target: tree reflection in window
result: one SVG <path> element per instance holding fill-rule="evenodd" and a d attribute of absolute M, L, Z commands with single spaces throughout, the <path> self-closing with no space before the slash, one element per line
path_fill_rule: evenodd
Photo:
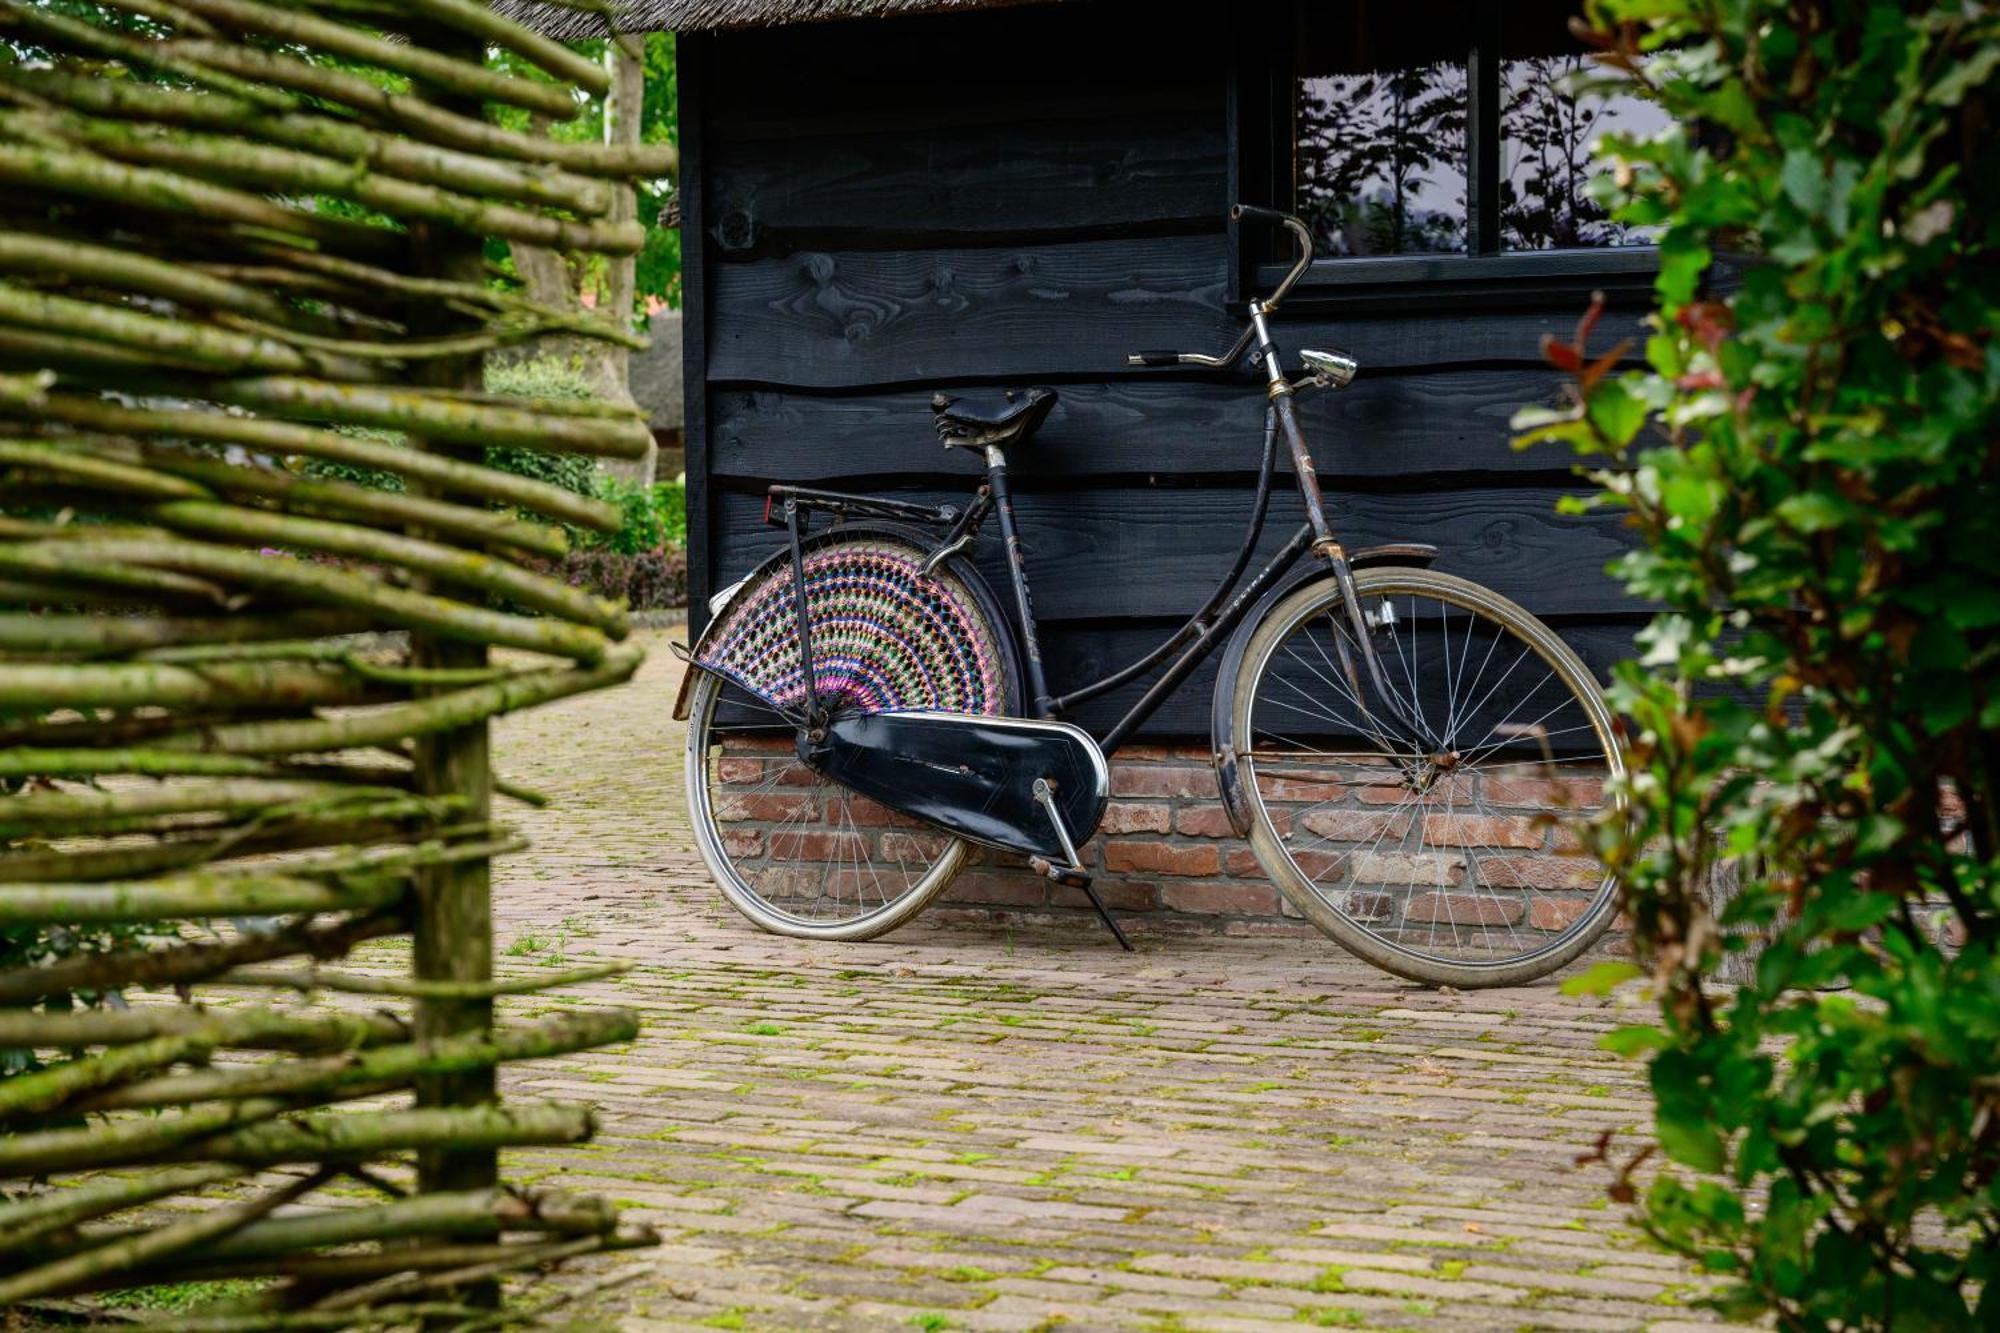
<path fill-rule="evenodd" d="M 1319 252 L 1334 257 L 1430 252 L 1463 252 L 1466 247 L 1466 82 L 1463 64 L 1440 63 L 1395 69 L 1311 76 L 1298 80 L 1297 157 L 1299 209 L 1314 232 Z"/>
<path fill-rule="evenodd" d="M 1653 243 L 1653 230 L 1616 223 L 1590 194 L 1592 144 L 1608 131 L 1647 133 L 1659 128 L 1659 112 L 1638 98 L 1571 94 L 1572 83 L 1586 67 L 1581 54 L 1536 56 L 1502 62 L 1500 221 L 1503 250 L 1584 248 Z"/>
<path fill-rule="evenodd" d="M 1296 209 L 1313 227 L 1318 253 L 1330 257 L 1574 249 L 1652 243 L 1651 232 L 1615 223 L 1591 196 L 1591 148 L 1609 130 L 1649 135 L 1662 127 L 1661 114 L 1636 98 L 1591 89 L 1589 62 L 1566 26 L 1576 0 L 1347 0 L 1340 5 L 1300 0 L 1290 151 Z M 1489 77 L 1498 102 L 1480 130 L 1482 144 L 1467 142 L 1473 68 Z M 1467 209 L 1474 196 L 1485 202 L 1477 217 Z"/>

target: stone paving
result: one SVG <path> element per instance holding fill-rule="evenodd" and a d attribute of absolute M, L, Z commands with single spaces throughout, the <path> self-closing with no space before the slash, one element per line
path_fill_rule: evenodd
<path fill-rule="evenodd" d="M 498 936 L 506 971 L 605 957 L 634 959 L 636 970 L 573 996 L 639 1008 L 647 1026 L 632 1046 L 536 1064 L 513 1079 L 510 1094 L 583 1100 L 601 1108 L 602 1133 L 582 1150 L 515 1154 L 510 1175 L 607 1193 L 659 1228 L 667 1243 L 583 1271 L 631 1270 L 607 1309 L 631 1333 L 680 1328 L 918 1329 L 1677 1329 L 1703 1324 L 1690 1267 L 1649 1247 L 1621 1206 L 1606 1202 L 1604 1168 L 1574 1164 L 1609 1129 L 1624 1153 L 1641 1143 L 1650 1112 L 1641 1072 L 1595 1048 L 1617 1015 L 1543 985 L 1471 994 L 1430 992 L 1356 964 L 1324 940 L 1151 936 L 1123 955 L 1090 919 L 1013 921 L 959 915 L 920 922 L 875 944 L 815 945 L 758 934 L 721 904 L 692 848 L 679 792 L 681 732 L 668 715 L 681 668 L 654 633 L 654 653 L 633 686 L 508 720 L 497 739 L 501 771 L 558 799 L 517 819 L 537 845 L 504 865 L 498 887 Z M 505 1002 L 517 1016 L 554 1006 L 547 997 Z"/>

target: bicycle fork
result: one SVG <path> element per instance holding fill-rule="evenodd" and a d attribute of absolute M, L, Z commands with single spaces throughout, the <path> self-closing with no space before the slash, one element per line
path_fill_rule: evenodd
<path fill-rule="evenodd" d="M 1294 387 L 1284 374 L 1267 325 L 1265 304 L 1253 301 L 1248 312 L 1268 379 L 1268 394 L 1278 427 L 1290 451 L 1297 481 L 1313 536 L 1312 553 L 1326 560 L 1332 568 L 1372 690 L 1366 690 L 1346 643 L 1334 636 L 1340 663 L 1364 723 L 1374 730 L 1378 742 L 1387 742 L 1380 722 L 1369 705 L 1370 694 L 1383 703 L 1394 721 L 1415 741 L 1421 744 L 1423 733 L 1388 684 L 1386 674 L 1374 646 L 1374 634 L 1360 601 L 1348 555 L 1328 522 L 1314 463 L 1297 418 Z"/>

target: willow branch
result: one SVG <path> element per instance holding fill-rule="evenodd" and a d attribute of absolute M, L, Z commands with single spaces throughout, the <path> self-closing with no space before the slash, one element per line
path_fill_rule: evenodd
<path fill-rule="evenodd" d="M 15 1253 L 42 1237 L 130 1207 L 137 1207 L 182 1193 L 196 1194 L 208 1187 L 247 1175 L 248 1168 L 235 1165 L 205 1165 L 149 1173 L 135 1178 L 115 1178 L 46 1193 L 0 1205 L 0 1250 Z"/>
<path fill-rule="evenodd" d="M 290 210 L 250 193 L 162 170 L 119 163 L 88 153 L 46 144 L 0 143 L 0 181 L 41 191 L 98 199 L 126 208 L 138 207 L 262 228 L 368 254 L 385 254 L 402 240 L 398 233 Z"/>
<path fill-rule="evenodd" d="M 640 458 L 651 444 L 651 432 L 637 413 L 622 409 L 606 415 L 576 410 L 583 405 L 534 402 L 523 405 L 471 395 L 377 385 L 341 384 L 287 375 L 222 381 L 206 387 L 216 399 L 294 419 L 337 422 L 411 432 L 428 440 L 471 445 L 510 445 L 545 452 L 565 452 L 622 458 Z"/>
<path fill-rule="evenodd" d="M 190 985 L 244 965 L 303 954 L 318 959 L 342 958 L 356 943 L 397 933 L 404 927 L 399 916 L 391 914 L 347 918 L 326 926 L 297 925 L 285 930 L 251 934 L 226 942 L 73 956 L 45 966 L 0 972 L 0 1005 L 23 1005 L 49 996 L 73 992 Z"/>
<path fill-rule="evenodd" d="M 173 578 L 212 578 L 306 601 L 371 611 L 405 628 L 427 628 L 447 638 L 526 649 L 585 662 L 601 661 L 609 645 L 603 633 L 585 626 L 494 611 L 444 597 L 396 588 L 363 574 L 245 550 L 192 541 L 110 539 L 0 545 L 0 568 L 62 580 L 85 570 L 138 568 L 143 573 L 170 571 Z"/>
<path fill-rule="evenodd" d="M 80 51 L 100 58 L 119 59 L 181 77 L 198 85 L 235 96 L 267 109 L 288 110 L 296 106 L 298 100 L 277 90 L 204 67 L 196 62 L 182 60 L 161 43 L 125 36 L 23 0 L 0 0 L 0 32 L 59 50 Z"/>
<path fill-rule="evenodd" d="M 155 1108 L 258 1097 L 329 1097 L 357 1085 L 404 1085 L 418 1076 L 468 1072 L 523 1060 L 546 1058 L 630 1040 L 638 1033 L 637 1019 L 630 1011 L 614 1010 L 562 1015 L 534 1025 L 310 1059 L 293 1058 L 250 1068 L 213 1069 L 146 1080 L 74 1103 L 81 1110 Z M 114 1051 L 96 1059 L 103 1061 L 123 1052 Z"/>
<path fill-rule="evenodd" d="M 150 1006 L 126 1010 L 105 1009 L 51 1013 L 0 1011 L 0 1046 L 12 1049 L 61 1048 L 140 1042 L 160 1037 L 201 1033 L 215 1048 L 284 1050 L 305 1053 L 352 1050 L 411 1039 L 410 1025 L 390 1014 L 348 1014 L 257 1009 L 212 1012 L 193 1006 Z M 241 1118 L 232 1110 L 199 1132 L 207 1133 Z M 117 1121 L 107 1127 L 114 1131 L 145 1122 Z"/>
<path fill-rule="evenodd" d="M 349 106 L 427 141 L 460 150 L 520 161 L 552 163 L 580 173 L 603 177 L 656 177 L 670 174 L 676 162 L 672 149 L 656 144 L 622 151 L 594 143 L 574 143 L 516 133 L 444 109 L 413 95 L 385 89 L 358 76 L 259 49 L 205 41 L 178 41 L 167 44 L 165 50 L 208 71 L 225 73 Z"/>
<path fill-rule="evenodd" d="M 351 380 L 375 379 L 382 371 L 368 362 L 298 348 L 270 336 L 242 333 L 176 317 L 152 314 L 130 308 L 40 292 L 0 282 L 0 322 L 39 332 L 84 336 L 143 353 L 166 357 L 178 364 L 195 364 L 217 372 L 304 372 Z"/>
<path fill-rule="evenodd" d="M 176 879 L 134 883 L 42 884 L 10 887 L 0 898 L 0 923 L 22 925 L 53 921 L 100 923 L 253 916 L 309 912 L 377 909 L 401 898 L 406 888 L 399 882 L 385 878 L 333 887 L 318 881 L 273 875 L 256 878 L 188 875 Z"/>
<path fill-rule="evenodd" d="M 404 738 L 465 726 L 496 714 L 524 709 L 628 680 L 644 657 L 636 646 L 622 646 L 609 651 L 598 665 L 584 669 L 548 670 L 519 675 L 502 682 L 451 692 L 366 713 L 299 721 L 244 722 L 160 740 L 161 747 L 202 749 L 247 754 L 298 753 L 393 744 Z"/>
<path fill-rule="evenodd" d="M 123 1272 L 229 1234 L 320 1187 L 330 1174 L 323 1170 L 252 1199 L 207 1210 L 187 1219 L 142 1232 L 0 1280 L 0 1307 L 65 1290 L 113 1274 Z"/>
<path fill-rule="evenodd" d="M 500 102 L 568 120 L 578 113 L 578 103 L 571 89 L 528 81 L 434 52 L 414 43 L 393 43 L 353 27 L 291 10 L 278 9 L 249 0 L 175 0 L 194 13 L 234 30 L 256 33 L 310 49 L 336 54 L 402 73 L 468 99 Z"/>
<path fill-rule="evenodd" d="M 165 526 L 213 538 L 335 554 L 424 573 L 454 585 L 504 596 L 519 604 L 622 638 L 630 629 L 622 607 L 556 580 L 480 553 L 356 525 L 320 519 L 295 517 L 201 500 L 176 500 L 148 506 L 147 515 Z"/>
<path fill-rule="evenodd" d="M 635 221 L 576 221 L 391 175 L 378 175 L 367 162 L 333 158 L 298 149 L 243 142 L 239 139 L 135 127 L 116 121 L 93 121 L 82 116 L 16 112 L 0 121 L 18 121 L 34 116 L 64 138 L 81 141 L 110 158 L 176 170 L 203 180 L 219 180 L 262 190 L 316 193 L 347 198 L 392 216 L 439 221 L 476 234 L 489 234 L 559 248 L 618 254 L 634 253 L 644 245 L 645 229 Z"/>
<path fill-rule="evenodd" d="M 560 529 L 493 512 L 408 493 L 388 491 L 344 481 L 311 478 L 275 468 L 233 465 L 182 449 L 153 445 L 142 452 L 148 463 L 162 471 L 200 482 L 208 492 L 251 495 L 284 502 L 288 508 L 406 523 L 488 546 L 505 547 L 558 559 L 568 551 L 568 539 Z"/>
<path fill-rule="evenodd" d="M 0 707 L 52 708 L 169 706 L 176 707 L 223 705 L 235 707 L 277 708 L 358 705 L 395 698 L 398 694 L 329 664 L 276 662 L 219 662 L 192 666 L 158 663 L 55 665 L 0 663 Z"/>
<path fill-rule="evenodd" d="M 367 165 L 382 173 L 474 194 L 563 209 L 584 216 L 601 216 L 611 209 L 611 190 L 603 181 L 539 165 L 518 165 L 371 130 L 349 121 L 302 113 L 273 115 L 240 98 L 182 91 L 128 80 L 96 80 L 50 70 L 0 70 L 0 83 L 95 115 L 221 130 Z M 581 59 L 583 67 L 602 73 L 597 63 Z"/>
<path fill-rule="evenodd" d="M 276 323 L 294 319 L 296 313 L 284 303 L 255 288 L 211 276 L 185 264 L 175 264 L 123 249 L 89 243 L 73 238 L 0 231 L 0 271 L 37 277 L 61 275 L 62 279 L 146 294 L 193 306 L 228 311 Z"/>
<path fill-rule="evenodd" d="M 632 969 L 631 963 L 610 963 L 548 975 L 484 982 L 450 982 L 383 978 L 347 973 L 326 972 L 316 967 L 297 971 L 273 968 L 240 968 L 215 978 L 211 984 L 295 990 L 305 993 L 327 990 L 349 993 L 387 995 L 415 998 L 480 999 L 544 992 L 624 974 Z"/>
<path fill-rule="evenodd" d="M 144 436 L 163 436 L 238 445 L 280 454 L 323 458 L 386 471 L 425 482 L 454 493 L 481 497 L 596 530 L 615 531 L 623 519 L 615 507 L 542 482 L 394 444 L 356 438 L 321 429 L 216 412 L 132 408 L 71 395 L 51 394 L 32 402 L 17 402 L 0 395 L 0 410 L 90 428 Z"/>

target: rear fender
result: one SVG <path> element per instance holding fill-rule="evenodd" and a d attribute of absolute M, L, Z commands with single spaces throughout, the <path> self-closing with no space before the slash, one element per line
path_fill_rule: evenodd
<path fill-rule="evenodd" d="M 685 722 L 691 712 L 694 684 L 708 671 L 699 665 L 705 649 L 733 603 L 776 570 L 789 574 L 790 548 L 784 545 L 744 577 L 711 598 L 705 628 L 685 650 L 676 645 L 673 650 L 688 664 L 673 705 L 672 718 Z M 968 585 L 1001 640 L 1001 651 L 1011 699 L 1017 709 L 1020 704 L 1021 682 L 1020 657 L 1013 627 L 1001 603 L 979 570 L 964 555 L 947 556 L 944 564 Z M 808 551 L 817 543 L 835 538 L 858 537 L 887 540 L 908 546 L 926 556 L 938 547 L 937 537 L 920 529 L 888 521 L 870 520 L 841 523 L 806 538 Z"/>
<path fill-rule="evenodd" d="M 1239 739 L 1234 733 L 1233 699 L 1250 639 L 1278 603 L 1309 584 L 1335 579 L 1334 570 L 1322 564 L 1302 569 L 1273 588 L 1242 619 L 1222 654 L 1212 698 L 1211 721 L 1212 749 L 1219 791 L 1230 823 L 1239 836 L 1247 836 L 1251 827 L 1251 806 L 1240 773 Z M 1383 566 L 1429 567 L 1439 554 L 1436 547 L 1419 543 L 1393 543 L 1362 549 L 1347 556 L 1354 570 Z"/>

